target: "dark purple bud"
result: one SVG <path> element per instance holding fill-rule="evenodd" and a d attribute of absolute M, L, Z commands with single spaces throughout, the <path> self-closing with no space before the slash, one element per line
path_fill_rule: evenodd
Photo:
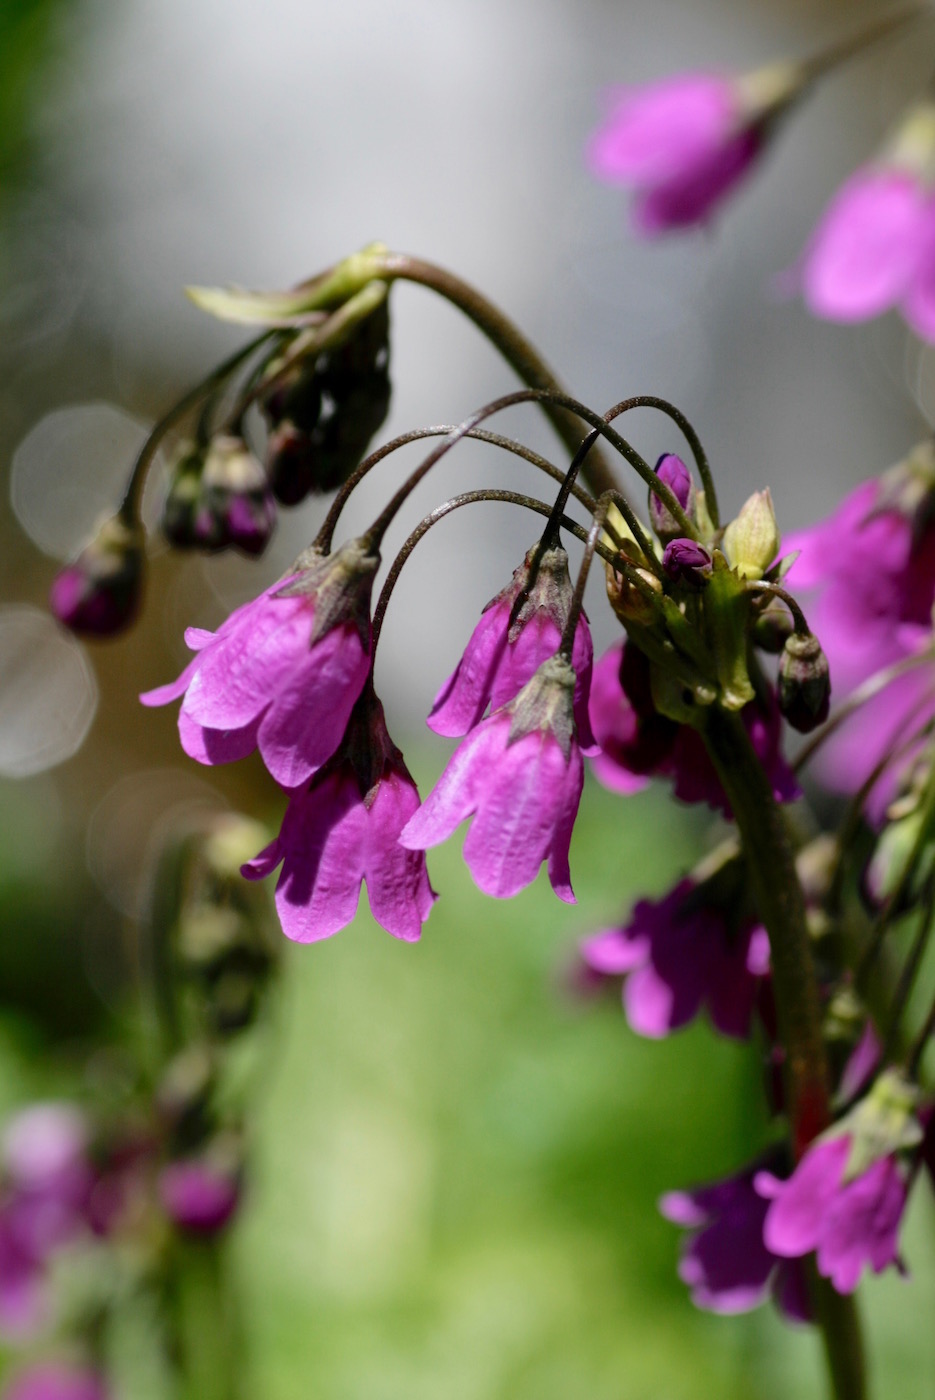
<path fill-rule="evenodd" d="M 709 552 L 697 542 L 684 537 L 680 537 L 670 541 L 665 548 L 663 556 L 663 567 L 669 578 L 697 588 L 704 586 L 710 576 L 712 565 L 712 558 Z"/>
<path fill-rule="evenodd" d="M 212 540 L 203 538 L 207 524 L 199 519 L 202 491 L 202 476 L 204 465 L 204 451 L 191 443 L 186 443 L 172 465 L 168 491 L 162 508 L 161 527 L 164 537 L 174 548 L 212 547 Z"/>
<path fill-rule="evenodd" d="M 265 548 L 275 524 L 275 506 L 264 469 L 241 438 L 223 434 L 213 440 L 205 462 L 202 480 L 202 508 L 198 513 L 217 522 L 221 545 L 230 544 L 250 554 L 259 554 Z"/>
<path fill-rule="evenodd" d="M 669 487 L 688 516 L 693 519 L 695 496 L 694 486 L 688 468 L 680 458 L 673 454 L 664 454 L 657 462 L 655 469 L 657 477 Z M 649 495 L 649 513 L 652 527 L 663 544 L 682 534 L 682 527 L 651 488 Z"/>
<path fill-rule="evenodd" d="M 314 487 L 318 450 L 314 436 L 286 419 L 271 432 L 267 449 L 266 468 L 269 485 L 276 500 L 282 505 L 291 506 L 299 504 Z"/>
<path fill-rule="evenodd" d="M 192 1234 L 209 1235 L 221 1230 L 233 1216 L 239 1203 L 240 1189 L 239 1173 L 227 1167 L 223 1168 L 205 1158 L 190 1158 L 169 1163 L 160 1173 L 158 1187 L 160 1200 L 168 1216 L 178 1228 Z"/>
<path fill-rule="evenodd" d="M 812 633 L 800 634 L 794 633 L 786 641 L 779 667 L 779 706 L 781 712 L 791 726 L 799 732 L 808 733 L 824 722 L 828 717 L 830 701 L 830 679 L 828 662 L 817 638 Z"/>
<path fill-rule="evenodd" d="M 50 608 L 59 621 L 76 633 L 101 637 L 117 634 L 131 624 L 138 612 L 142 591 L 144 553 L 142 532 L 139 527 L 127 525 L 118 515 L 104 522 L 91 543 L 56 576 L 50 591 Z"/>
<path fill-rule="evenodd" d="M 321 383 L 313 361 L 312 365 L 300 363 L 295 365 L 273 384 L 263 398 L 263 408 L 272 429 L 287 421 L 308 432 L 317 425 L 321 411 L 322 401 Z M 277 365 L 273 362 L 267 366 L 267 373 L 275 375 Z"/>

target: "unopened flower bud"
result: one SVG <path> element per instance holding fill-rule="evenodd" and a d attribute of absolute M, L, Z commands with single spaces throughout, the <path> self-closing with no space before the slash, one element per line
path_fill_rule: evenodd
<path fill-rule="evenodd" d="M 779 668 L 779 708 L 791 726 L 799 732 L 808 733 L 824 722 L 828 716 L 830 700 L 830 679 L 828 662 L 817 638 L 811 633 L 803 634 L 793 633 L 786 642 Z"/>
<path fill-rule="evenodd" d="M 93 539 L 72 562 L 58 573 L 50 590 L 50 608 L 60 622 L 76 633 L 94 636 L 109 636 L 120 632 L 130 625 L 138 613 L 142 590 L 144 555 L 142 529 L 128 524 L 117 515 L 104 522 Z"/>
<path fill-rule="evenodd" d="M 660 481 L 669 487 L 688 516 L 692 519 L 695 497 L 695 490 L 688 468 L 680 458 L 673 454 L 663 454 L 656 464 L 655 471 Z M 664 544 L 683 534 L 683 528 L 651 487 L 649 493 L 649 516 L 652 527 L 657 536 Z"/>
<path fill-rule="evenodd" d="M 176 1226 L 187 1233 L 202 1235 L 215 1234 L 227 1224 L 236 1211 L 240 1197 L 240 1164 L 230 1151 L 210 1151 L 199 1156 L 181 1159 L 167 1164 L 160 1174 L 158 1184 L 159 1197 L 165 1211 Z"/>
<path fill-rule="evenodd" d="M 275 360 L 266 367 L 266 374 L 274 376 L 274 381 L 263 398 L 262 405 L 272 430 L 287 421 L 305 432 L 311 431 L 318 423 L 322 405 L 321 381 L 315 369 L 315 364 L 300 363 L 294 365 L 280 377 L 276 378 L 277 366 Z"/>
<path fill-rule="evenodd" d="M 750 496 L 735 519 L 729 523 L 724 532 L 723 548 L 732 566 L 743 578 L 754 579 L 760 578 L 778 554 L 781 540 L 769 488 Z"/>
<path fill-rule="evenodd" d="M 169 488 L 162 508 L 161 529 L 167 541 L 176 548 L 212 547 L 212 540 L 198 538 L 196 523 L 202 496 L 202 477 L 204 466 L 204 451 L 193 443 L 185 443 L 171 468 Z"/>
<path fill-rule="evenodd" d="M 638 568 L 632 570 L 642 582 L 642 587 L 634 579 L 629 571 L 618 571 L 609 563 L 606 568 L 606 582 L 607 596 L 614 611 L 621 621 L 649 625 L 656 621 L 657 607 L 651 595 L 663 593 L 663 585 L 657 575 L 646 569 Z"/>
<path fill-rule="evenodd" d="M 694 588 L 699 589 L 704 586 L 711 574 L 712 566 L 712 556 L 704 547 L 691 539 L 681 537 L 671 540 L 666 546 L 663 556 L 663 567 L 668 577 Z"/>
<path fill-rule="evenodd" d="M 218 524 L 222 545 L 230 544 L 251 555 L 257 555 L 265 548 L 275 523 L 275 507 L 263 467 L 240 437 L 222 435 L 213 440 L 205 462 L 202 480 L 202 502 L 199 515 L 204 512 Z"/>
<path fill-rule="evenodd" d="M 790 612 L 780 602 L 771 602 L 756 619 L 753 629 L 752 638 L 754 645 L 771 655 L 777 655 L 782 652 L 788 639 L 794 630 L 794 624 Z"/>
<path fill-rule="evenodd" d="M 284 420 L 271 433 L 267 445 L 266 471 L 269 484 L 274 497 L 281 505 L 292 506 L 299 504 L 314 488 L 319 450 L 316 437 L 288 420 Z"/>

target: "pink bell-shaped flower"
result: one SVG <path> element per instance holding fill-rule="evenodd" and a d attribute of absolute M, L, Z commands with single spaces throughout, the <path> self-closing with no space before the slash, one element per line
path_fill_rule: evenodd
<path fill-rule="evenodd" d="M 355 539 L 326 557 L 311 549 L 302 556 L 289 576 L 234 612 L 215 633 L 189 628 L 185 639 L 196 655 L 176 681 L 141 695 L 144 705 L 156 706 L 183 697 L 178 721 L 182 746 L 188 756 L 208 765 L 240 759 L 258 748 L 271 775 L 287 790 L 304 784 L 336 751 L 370 667 L 370 594 L 380 556 L 363 541 Z"/>
<path fill-rule="evenodd" d="M 443 842 L 468 815 L 475 818 L 464 844 L 464 859 L 479 889 L 500 898 L 515 895 L 534 879 L 542 862 L 547 859 L 552 888 L 565 902 L 574 902 L 569 866 L 570 839 L 583 785 L 583 762 L 576 736 L 574 716 L 575 671 L 569 661 L 557 654 L 543 663 L 516 697 L 473 728 L 455 752 L 435 788 L 403 829 L 401 840 L 409 848 L 420 851 Z"/>

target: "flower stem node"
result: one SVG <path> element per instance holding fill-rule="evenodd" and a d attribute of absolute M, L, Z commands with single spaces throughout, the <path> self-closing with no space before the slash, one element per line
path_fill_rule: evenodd
<path fill-rule="evenodd" d="M 105 637 L 121 632 L 135 620 L 141 600 L 144 566 L 143 532 L 139 525 L 127 523 L 119 514 L 104 521 L 94 538 L 73 561 L 57 574 L 50 592 L 50 608 L 62 624 L 78 634 Z"/>
<path fill-rule="evenodd" d="M 781 539 L 769 488 L 750 496 L 735 519 L 728 524 L 723 535 L 723 550 L 733 568 L 742 578 L 754 580 L 762 577 L 779 552 Z"/>
<path fill-rule="evenodd" d="M 794 632 L 786 641 L 780 662 L 778 692 L 780 710 L 789 724 L 799 732 L 807 734 L 825 722 L 829 712 L 831 687 L 828 661 L 815 634 Z"/>

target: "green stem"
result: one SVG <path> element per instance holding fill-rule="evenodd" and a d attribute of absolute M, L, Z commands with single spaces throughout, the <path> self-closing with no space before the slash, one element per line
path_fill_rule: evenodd
<path fill-rule="evenodd" d="M 177 1400 L 243 1400 L 246 1390 L 242 1352 L 241 1321 L 235 1298 L 223 1241 L 178 1239 L 173 1250 L 169 1280 L 173 1354 L 178 1381 Z"/>
<path fill-rule="evenodd" d="M 707 749 L 729 800 L 740 833 L 756 905 L 770 940 L 772 978 L 781 1042 L 784 1047 L 786 1094 L 793 1149 L 797 1160 L 830 1120 L 828 1075 L 818 990 L 807 929 L 805 902 L 783 816 L 739 714 L 712 705 L 702 731 Z M 859 1322 L 853 1298 L 838 1295 L 828 1282 L 814 1275 L 812 1293 L 818 1324 L 822 1333 L 835 1400 L 867 1400 Z"/>
<path fill-rule="evenodd" d="M 525 384 L 532 388 L 563 392 L 560 382 L 532 344 L 506 316 L 477 290 L 448 271 L 424 260 L 404 254 L 382 251 L 369 253 L 372 275 L 387 280 L 407 280 L 430 288 L 461 310 L 496 347 Z M 598 495 L 611 488 L 618 489 L 618 484 L 606 457 L 595 444 L 590 450 L 581 472 L 593 492 Z M 564 444 L 574 453 L 581 443 L 583 434 L 580 419 L 566 410 L 544 401 L 542 407 Z"/>

